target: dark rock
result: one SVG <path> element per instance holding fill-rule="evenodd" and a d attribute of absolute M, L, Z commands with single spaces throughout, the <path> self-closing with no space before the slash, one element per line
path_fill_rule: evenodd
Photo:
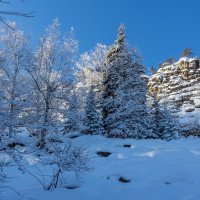
<path fill-rule="evenodd" d="M 131 148 L 131 145 L 129 144 L 124 144 L 123 147 L 130 148 Z"/>
<path fill-rule="evenodd" d="M 80 187 L 81 186 L 75 185 L 70 185 L 72 186 L 68 185 L 70 186 L 64 186 L 68 189 L 76 189 Z"/>
<path fill-rule="evenodd" d="M 98 153 L 96 154 L 102 157 L 107 157 L 113 153 L 101 151 L 99 151 L 95 153 Z"/>
<path fill-rule="evenodd" d="M 79 137 L 81 135 L 73 135 L 68 137 L 71 139 L 73 139 Z"/>
<path fill-rule="evenodd" d="M 131 179 L 127 179 L 123 177 L 120 177 L 118 180 L 123 183 L 127 183 L 131 182 Z"/>
<path fill-rule="evenodd" d="M 20 146 L 24 147 L 25 145 L 22 143 L 13 142 L 13 143 L 8 144 L 7 146 L 11 148 L 13 148 L 17 146 L 17 145 Z"/>

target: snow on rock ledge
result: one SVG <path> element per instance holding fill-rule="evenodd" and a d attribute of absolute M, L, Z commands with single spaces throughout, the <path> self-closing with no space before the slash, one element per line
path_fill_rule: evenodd
<path fill-rule="evenodd" d="M 152 75 L 149 79 L 148 84 L 149 93 L 152 95 L 156 95 L 160 102 L 167 104 L 174 114 L 179 117 L 180 121 L 183 125 L 183 129 L 190 127 L 191 128 L 196 128 L 193 126 L 199 126 L 200 128 L 200 123 L 197 118 L 199 118 L 200 114 L 200 58 L 190 58 L 184 57 L 177 62 L 170 65 L 165 65 L 158 70 L 156 74 Z"/>

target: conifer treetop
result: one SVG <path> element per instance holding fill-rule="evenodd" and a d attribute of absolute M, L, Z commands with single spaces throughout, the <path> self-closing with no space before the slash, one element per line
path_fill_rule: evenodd
<path fill-rule="evenodd" d="M 125 45 L 125 41 L 126 37 L 125 32 L 125 28 L 124 24 L 121 24 L 119 27 L 118 32 L 118 36 L 116 42 L 116 43 L 121 46 L 121 45 Z"/>
<path fill-rule="evenodd" d="M 125 47 L 126 41 L 125 31 L 125 27 L 122 23 L 119 27 L 118 32 L 118 36 L 115 42 L 111 47 L 107 55 L 107 61 L 109 60 L 111 61 L 113 57 L 113 55 L 114 55 L 120 51 L 126 49 L 126 45 Z"/>

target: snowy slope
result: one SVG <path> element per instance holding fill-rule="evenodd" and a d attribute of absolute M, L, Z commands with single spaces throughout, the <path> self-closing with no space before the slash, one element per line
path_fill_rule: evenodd
<path fill-rule="evenodd" d="M 167 141 L 153 140 L 113 139 L 105 138 L 101 136 L 83 136 L 73 139 L 73 142 L 90 146 L 92 157 L 92 164 L 93 170 L 87 174 L 79 181 L 69 178 L 69 186 L 74 186 L 79 188 L 73 189 L 59 188 L 51 192 L 43 190 L 36 180 L 34 180 L 29 174 L 22 175 L 14 168 L 8 169 L 8 175 L 13 178 L 6 184 L 18 190 L 24 198 L 23 199 L 42 200 L 46 199 L 51 200 L 121 200 L 125 199 L 146 200 L 200 200 L 200 192 L 199 188 L 200 182 L 200 152 L 199 139 L 190 138 L 177 140 L 168 142 Z M 11 190 L 3 191 L 3 200 L 19 200 L 23 198 Z M 101 157 L 96 154 L 97 151 L 107 151 L 113 153 L 107 157 Z M 123 183 L 119 181 L 120 176 L 131 181 L 127 183 Z M 123 147 L 123 145 L 131 145 L 131 147 Z"/>

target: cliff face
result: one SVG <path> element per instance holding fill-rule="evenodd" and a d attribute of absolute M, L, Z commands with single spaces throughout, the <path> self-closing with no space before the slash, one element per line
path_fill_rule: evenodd
<path fill-rule="evenodd" d="M 200 58 L 181 58 L 179 61 L 170 65 L 165 64 L 165 66 L 161 67 L 157 72 L 157 73 L 151 76 L 148 82 L 148 87 L 150 95 L 156 95 L 162 105 L 164 102 L 179 119 L 182 130 L 188 130 L 194 128 L 200 127 Z"/>

